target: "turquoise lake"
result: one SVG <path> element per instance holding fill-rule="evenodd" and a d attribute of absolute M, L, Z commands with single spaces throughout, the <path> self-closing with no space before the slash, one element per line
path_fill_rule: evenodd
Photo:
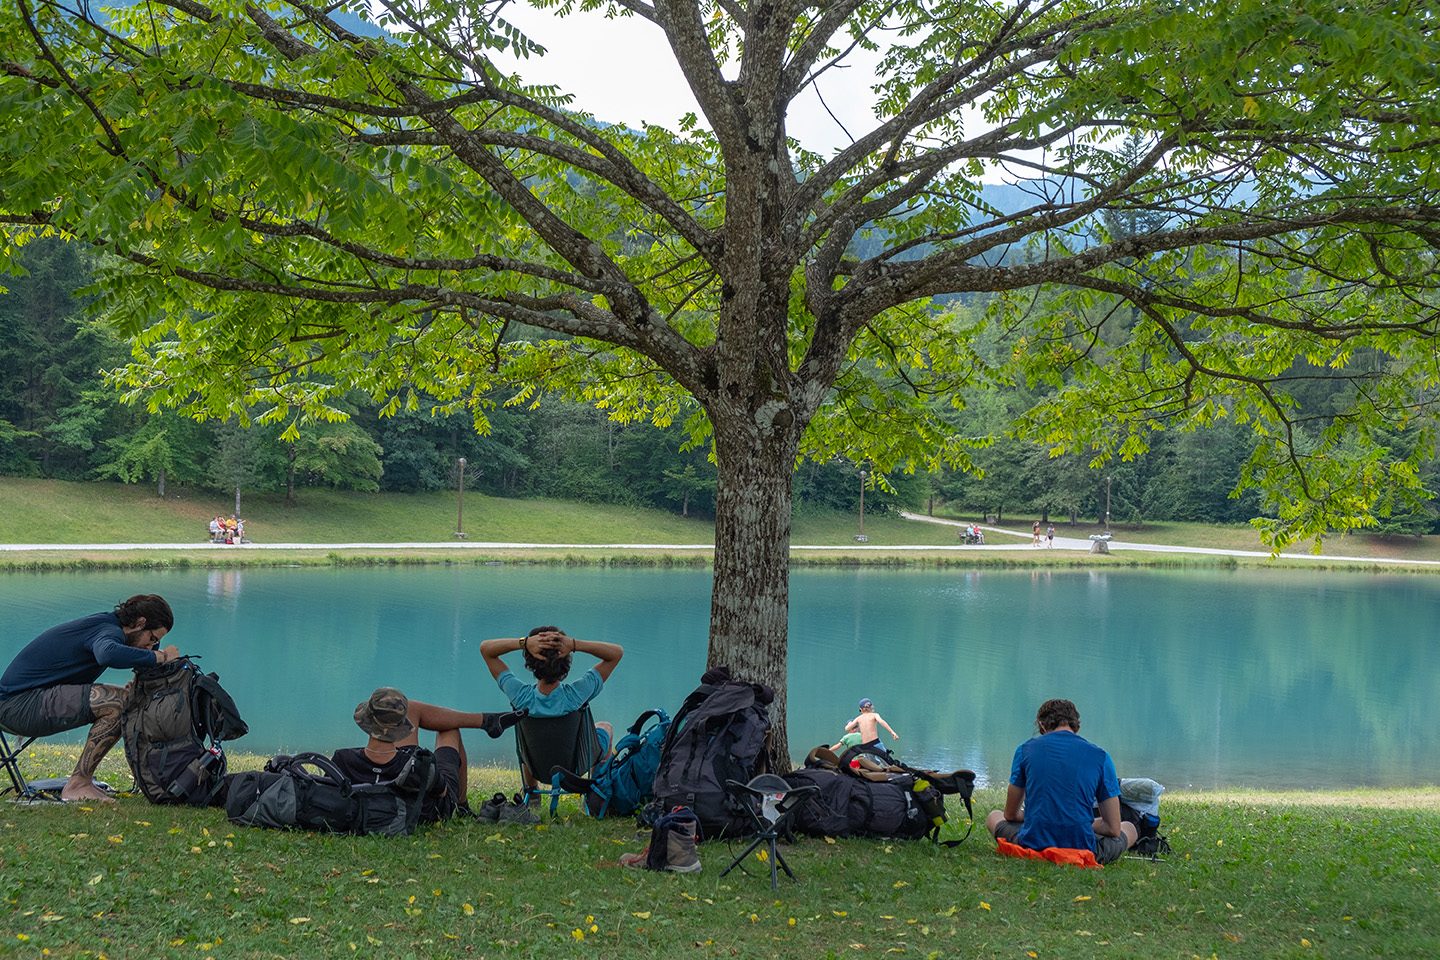
<path fill-rule="evenodd" d="M 835 740 L 865 695 L 901 736 L 896 752 L 916 764 L 973 768 L 986 783 L 1004 782 L 1015 745 L 1029 735 L 1035 709 L 1046 697 L 1070 697 L 1081 709 L 1084 735 L 1110 750 L 1122 776 L 1150 776 L 1174 788 L 1403 786 L 1440 783 L 1440 742 L 1432 727 L 1440 692 L 1440 645 L 1435 638 L 1440 576 L 1295 571 L 1127 571 L 1121 572 L 804 570 L 792 574 L 789 731 L 792 753 Z M 505 707 L 477 652 L 480 640 L 554 623 L 576 636 L 620 642 L 627 655 L 592 709 L 620 727 L 652 705 L 674 711 L 704 668 L 710 584 L 709 571 L 466 565 L 450 567 L 11 574 L 0 577 L 4 662 L 48 625 L 109 607 L 134 592 L 159 592 L 171 602 L 178 620 L 170 639 L 220 676 L 252 728 L 233 748 L 263 754 L 335 748 L 364 741 L 351 720 L 352 707 L 378 685 L 395 685 L 417 698 L 475 711 Z M 514 763 L 513 737 L 491 742 L 476 730 L 465 737 L 473 760 Z"/>

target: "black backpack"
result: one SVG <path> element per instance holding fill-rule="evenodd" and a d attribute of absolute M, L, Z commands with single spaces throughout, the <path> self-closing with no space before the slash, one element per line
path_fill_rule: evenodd
<path fill-rule="evenodd" d="M 672 721 L 664 741 L 653 785 L 655 801 L 649 809 L 663 813 L 681 805 L 693 809 L 704 837 L 714 839 L 748 831 L 750 822 L 745 812 L 728 794 L 726 780 L 747 781 L 765 769 L 765 748 L 770 728 L 768 708 L 774 692 L 764 685 L 734 681 L 725 667 L 716 667 L 703 674 L 701 685 L 688 695 Z"/>
<path fill-rule="evenodd" d="M 807 806 L 799 811 L 792 822 L 796 832 L 819 836 L 861 836 L 912 839 L 927 837 L 946 846 L 956 846 L 969 836 L 969 830 L 958 840 L 939 841 L 940 827 L 946 822 L 945 795 L 959 795 L 973 828 L 973 794 L 975 774 L 967 769 L 944 773 L 910 767 L 880 747 L 858 744 L 837 757 L 827 748 L 820 746 L 810 752 L 804 768 L 784 776 L 793 785 L 815 785 L 818 789 Z"/>
<path fill-rule="evenodd" d="M 167 663 L 135 669 L 130 699 L 120 719 L 126 757 L 137 787 L 149 801 L 159 804 L 220 805 L 225 782 L 226 760 L 222 743 L 242 736 L 249 731 L 230 695 L 220 686 L 217 675 L 202 673 L 188 656 Z"/>
<path fill-rule="evenodd" d="M 916 791 L 916 779 L 903 775 L 892 781 L 881 782 L 871 781 L 835 770 L 809 768 L 796 770 L 783 776 L 792 786 L 813 785 L 819 789 L 796 813 L 791 822 L 796 833 L 813 836 L 844 837 L 879 837 L 903 839 L 919 839 L 931 834 L 938 826 L 934 821 L 937 806 L 943 823 L 943 798 L 932 786 Z"/>
<path fill-rule="evenodd" d="M 438 778 L 432 751 L 417 746 L 399 775 L 379 784 L 351 782 L 330 757 L 315 752 L 277 756 L 268 761 L 263 771 L 249 771 L 230 775 L 225 806 L 228 820 L 244 826 L 306 830 L 344 834 L 398 836 L 412 834 L 420 821 L 423 803 Z"/>

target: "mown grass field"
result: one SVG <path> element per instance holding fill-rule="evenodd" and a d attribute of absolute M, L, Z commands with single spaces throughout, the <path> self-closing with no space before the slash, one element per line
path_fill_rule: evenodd
<path fill-rule="evenodd" d="M 754 860 L 722 879 L 732 849 L 724 840 L 702 845 L 702 874 L 656 874 L 619 867 L 618 855 L 644 846 L 630 819 L 589 820 L 563 804 L 561 820 L 532 828 L 460 820 L 427 828 L 411 838 L 347 838 L 235 828 L 218 811 L 157 807 L 132 797 L 113 805 L 0 806 L 0 953 L 20 957 L 207 958 L 370 957 L 380 958 L 579 957 L 809 958 L 890 956 L 992 958 L 1422 958 L 1440 955 L 1440 929 L 1433 921 L 1440 897 L 1440 789 L 1312 795 L 1167 795 L 1161 809 L 1175 854 L 1161 863 L 1128 859 L 1097 872 L 999 858 L 981 831 L 953 850 L 914 841 L 805 838 L 784 851 L 800 878 L 771 893 L 766 865 Z M 42 746 L 26 763 L 36 773 L 63 773 L 74 753 Z M 516 784 L 513 771 L 472 770 L 472 798 Z M 996 789 L 976 795 L 978 817 L 1002 801 Z M 121 787 L 131 780 L 113 754 L 104 771 Z M 963 832 L 963 811 L 952 800 L 948 837 Z M 259 758 L 241 757 L 231 767 L 257 765 Z"/>
<path fill-rule="evenodd" d="M 187 562 L 214 564 L 276 563 L 276 559 L 204 547 L 209 517 L 233 509 L 233 501 L 209 492 L 172 489 L 163 501 L 148 486 L 0 478 L 0 544 L 195 543 L 196 553 L 154 557 L 28 553 L 23 561 L 0 561 L 2 565 Z M 453 492 L 412 495 L 303 490 L 297 506 L 287 508 L 278 494 L 246 497 L 242 503 L 249 538 L 258 543 L 434 543 L 432 552 L 407 552 L 406 559 L 416 563 L 464 558 L 481 562 L 490 556 L 446 549 L 455 542 L 456 497 Z M 466 492 L 463 524 L 470 543 L 607 544 L 712 544 L 713 523 L 658 510 L 556 501 L 494 498 Z M 940 563 L 975 565 L 1110 563 L 1214 564 L 1207 558 L 1129 552 L 1122 558 L 1079 557 L 1071 551 L 997 554 L 982 551 L 955 551 L 928 555 L 911 553 L 797 554 L 801 562 Z M 1118 542 L 1168 544 L 1263 552 L 1257 532 L 1247 525 L 1164 523 L 1111 526 Z M 1440 537 L 1387 537 L 1359 534 L 1325 540 L 1324 554 L 1375 560 L 1440 560 Z M 956 528 L 871 513 L 864 520 L 869 547 L 956 546 Z M 793 520 L 792 544 L 828 547 L 854 546 L 859 518 L 851 513 L 800 509 Z M 523 555 L 508 551 L 505 558 L 588 563 L 617 557 L 612 549 L 576 551 L 573 557 L 556 558 L 552 551 Z M 1007 516 L 1000 525 L 1014 534 L 991 533 L 990 543 L 1026 543 L 1032 516 Z M 704 552 L 676 551 L 664 558 L 650 554 L 639 562 L 703 562 Z M 1056 523 L 1057 536 L 1083 538 L 1100 529 L 1094 525 Z M 314 555 L 288 554 L 282 562 L 335 562 L 322 551 Z M 1309 543 L 1288 548 L 1286 556 L 1304 557 L 1312 551 Z M 968 521 L 980 518 L 952 512 L 944 515 Z M 375 559 L 350 553 L 350 562 Z"/>
<path fill-rule="evenodd" d="M 171 489 L 162 501 L 149 486 L 0 478 L 0 543 L 206 543 L 209 518 L 233 511 L 233 500 L 207 492 Z M 247 537 L 257 543 L 455 542 L 457 499 L 455 492 L 420 494 L 371 494 L 306 489 L 295 507 L 286 507 L 280 495 L 258 495 L 241 500 Z M 686 518 L 660 510 L 545 500 L 513 500 L 466 492 L 464 502 L 464 528 L 468 541 L 585 544 L 712 544 L 714 537 L 712 521 Z M 864 529 L 872 544 L 955 544 L 958 536 L 953 528 L 909 522 L 894 516 L 867 515 Z M 853 543 L 858 517 L 824 511 L 816 513 L 801 512 L 795 519 L 794 542 L 840 545 Z"/>

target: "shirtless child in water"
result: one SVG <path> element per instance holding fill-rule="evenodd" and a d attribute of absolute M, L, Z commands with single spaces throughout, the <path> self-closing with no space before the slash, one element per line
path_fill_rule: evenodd
<path fill-rule="evenodd" d="M 879 728 L 882 727 L 895 740 L 901 739 L 879 713 L 874 711 L 873 701 L 868 698 L 864 698 L 859 701 L 860 714 L 845 725 L 846 732 L 859 732 L 861 745 L 880 745 Z"/>

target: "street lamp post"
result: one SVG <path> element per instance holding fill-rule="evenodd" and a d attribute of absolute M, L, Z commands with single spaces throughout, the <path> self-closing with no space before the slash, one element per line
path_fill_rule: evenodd
<path fill-rule="evenodd" d="M 865 482 L 867 474 L 865 470 L 861 469 L 859 473 L 860 486 L 859 491 L 859 536 L 864 537 L 864 506 Z"/>
<path fill-rule="evenodd" d="M 1105 517 L 1104 518 L 1106 532 L 1110 532 L 1110 499 L 1112 478 L 1109 476 L 1105 477 L 1106 485 Z"/>
<path fill-rule="evenodd" d="M 465 468 L 468 462 L 464 457 L 460 457 L 457 462 L 458 466 L 457 518 L 457 525 L 455 535 L 456 539 L 465 539 L 463 528 L 463 500 Z"/>

